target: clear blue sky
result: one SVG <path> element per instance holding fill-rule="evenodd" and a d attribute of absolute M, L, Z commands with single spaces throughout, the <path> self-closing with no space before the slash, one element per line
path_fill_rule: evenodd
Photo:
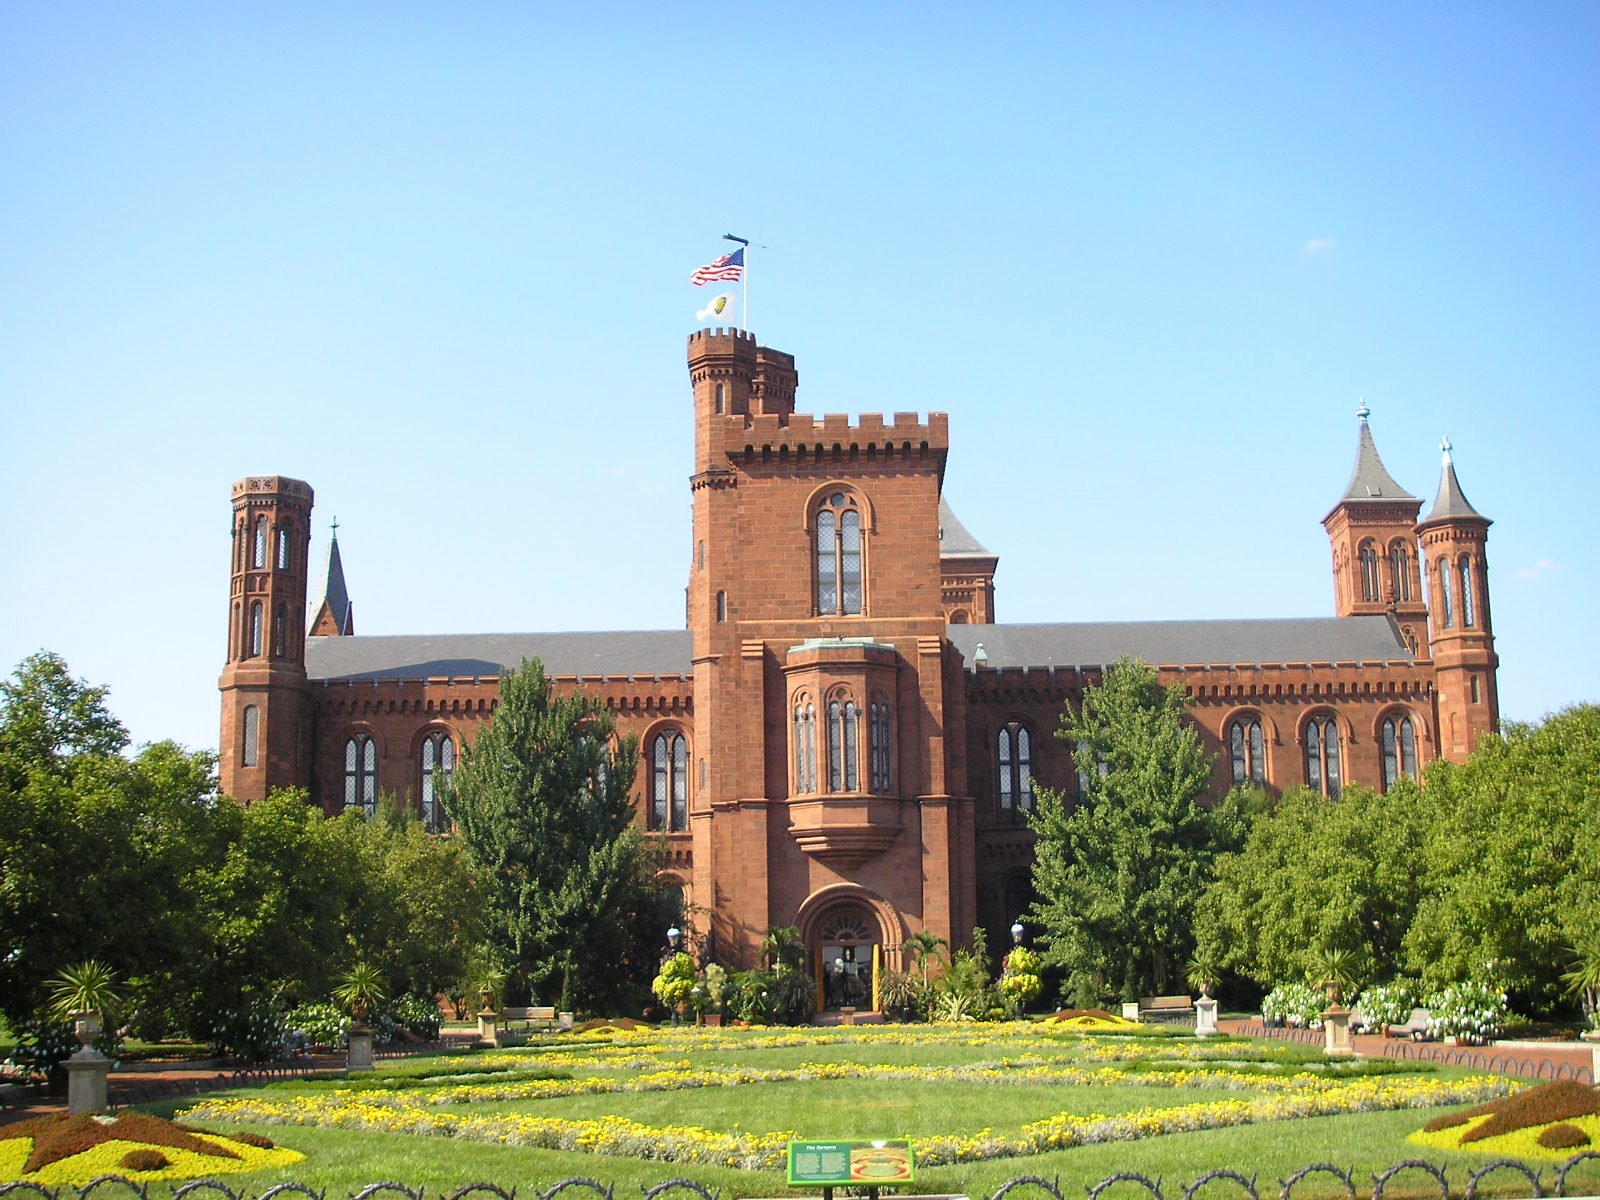
<path fill-rule="evenodd" d="M 770 248 L 752 252 L 752 330 L 798 358 L 803 411 L 948 411 L 953 438 L 946 493 L 970 530 L 1001 555 L 996 604 L 1005 622 L 1328 615 L 1334 603 L 1322 519 L 1353 467 L 1361 396 L 1390 472 L 1431 504 L 1447 432 L 1468 498 L 1495 522 L 1488 547 L 1504 715 L 1524 720 L 1600 695 L 1595 514 L 1600 508 L 1600 4 L 1145 5 L 79 4 L 0 6 L 0 666 L 47 647 L 110 695 L 135 738 L 215 746 L 225 637 L 230 483 L 249 473 L 288 473 L 315 486 L 318 558 L 334 516 L 362 634 L 681 627 L 689 555 L 690 406 L 683 343 L 707 294 L 686 279 L 736 232 Z"/>

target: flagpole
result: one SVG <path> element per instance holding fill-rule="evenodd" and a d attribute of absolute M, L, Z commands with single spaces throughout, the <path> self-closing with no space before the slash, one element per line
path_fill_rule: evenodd
<path fill-rule="evenodd" d="M 748 281 L 751 269 L 749 257 L 750 241 L 730 234 L 725 234 L 724 239 L 740 244 L 745 249 L 744 269 L 741 273 L 742 297 L 741 303 L 742 315 L 742 328 L 745 332 L 749 332 L 748 291 Z"/>

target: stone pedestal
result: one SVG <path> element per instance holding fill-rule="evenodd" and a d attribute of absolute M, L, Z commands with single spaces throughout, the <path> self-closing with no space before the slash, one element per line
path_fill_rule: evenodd
<path fill-rule="evenodd" d="M 1203 996 L 1195 1001 L 1196 1023 L 1196 1037 L 1217 1036 L 1220 1032 L 1217 1025 L 1217 1014 L 1218 1004 L 1216 1000 L 1208 996 Z"/>
<path fill-rule="evenodd" d="M 569 1031 L 573 1029 L 575 1025 L 575 1014 L 572 1012 L 559 1012 L 558 1019 L 559 1028 L 563 1031 Z"/>
<path fill-rule="evenodd" d="M 1135 1001 L 1133 1002 L 1123 1002 L 1121 1006 L 1121 1014 L 1124 1019 L 1134 1021 L 1139 1021 L 1139 1004 Z"/>
<path fill-rule="evenodd" d="M 347 1064 L 347 1071 L 352 1073 L 373 1071 L 374 1066 L 373 1043 L 373 1034 L 371 1029 L 361 1024 L 353 1024 L 349 1031 L 349 1042 Z"/>
<path fill-rule="evenodd" d="M 1325 1052 L 1328 1057 L 1353 1057 L 1355 1053 L 1349 1028 L 1350 1010 L 1338 1005 L 1332 1005 L 1323 1012 L 1325 1040 Z"/>
<path fill-rule="evenodd" d="M 68 1075 L 68 1114 L 103 1113 L 108 1109 L 108 1077 L 111 1067 L 111 1061 L 87 1044 L 64 1063 Z"/>
<path fill-rule="evenodd" d="M 492 1047 L 499 1046 L 498 1027 L 498 1014 L 491 1010 L 485 1009 L 478 1014 L 478 1039 Z"/>

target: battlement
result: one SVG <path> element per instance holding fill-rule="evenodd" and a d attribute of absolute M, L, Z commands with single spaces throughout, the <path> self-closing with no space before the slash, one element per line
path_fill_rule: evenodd
<path fill-rule="evenodd" d="M 313 489 L 304 481 L 287 477 L 275 476 L 252 476 L 235 482 L 232 486 L 232 498 L 235 503 L 247 497 L 256 496 L 264 498 L 274 496 L 285 496 L 310 504 L 313 499 Z"/>
<path fill-rule="evenodd" d="M 757 355 L 758 345 L 755 334 L 740 329 L 716 327 L 693 331 L 688 337 L 688 356 L 691 363 L 700 358 L 716 356 L 729 356 L 746 359 L 753 363 Z M 784 356 L 789 358 L 792 364 L 792 356 Z"/>
<path fill-rule="evenodd" d="M 848 414 L 758 414 L 731 418 L 718 430 L 726 455 L 794 455 L 819 458 L 852 454 L 889 457 L 904 455 L 949 452 L 948 414 L 933 411 L 924 423 L 915 412 L 898 412 L 887 418 L 883 413 L 863 414 L 853 423 Z"/>

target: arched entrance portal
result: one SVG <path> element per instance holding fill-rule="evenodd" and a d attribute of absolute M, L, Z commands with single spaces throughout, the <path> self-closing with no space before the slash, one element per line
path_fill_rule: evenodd
<path fill-rule="evenodd" d="M 815 944 L 815 960 L 820 1010 L 835 1011 L 847 1008 L 870 1010 L 877 1009 L 876 984 L 882 969 L 882 935 L 875 916 L 863 904 L 848 904 L 833 909 L 818 922 Z"/>

